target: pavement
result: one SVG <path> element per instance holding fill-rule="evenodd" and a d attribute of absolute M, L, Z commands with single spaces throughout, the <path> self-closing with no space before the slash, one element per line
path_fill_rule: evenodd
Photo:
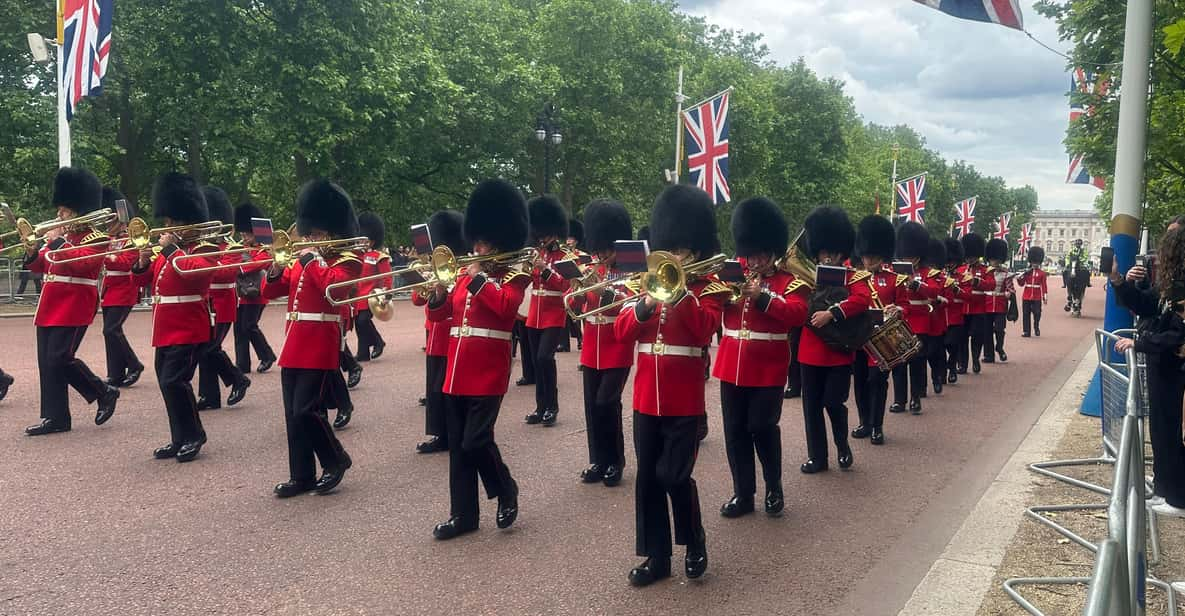
<path fill-rule="evenodd" d="M 716 512 L 731 494 L 715 380 L 707 383 L 711 433 L 701 449 L 696 470 L 710 553 L 709 575 L 691 583 L 681 574 L 647 589 L 629 588 L 625 573 L 640 560 L 633 553 L 634 517 L 632 451 L 624 483 L 616 488 L 582 485 L 577 478 L 587 459 L 576 352 L 558 355 L 562 412 L 555 428 L 524 425 L 521 418 L 534 407 L 532 389 L 510 387 L 496 437 L 521 490 L 519 522 L 504 532 L 494 527 L 494 500 L 483 504 L 482 530 L 445 544 L 432 540 L 431 527 L 447 517 L 447 455 L 415 455 L 423 430 L 422 312 L 400 303 L 393 321 L 378 324 L 389 345 L 382 359 L 366 364 L 362 384 L 354 391 L 355 419 L 340 437 L 356 463 L 334 495 L 275 500 L 270 487 L 288 476 L 278 371 L 250 375 L 254 383 L 240 406 L 202 413 L 210 441 L 193 464 L 152 460 L 151 450 L 167 441 L 167 423 L 151 371 L 122 397 L 115 417 L 101 428 L 92 425 L 93 410 L 75 396 L 73 432 L 29 439 L 20 432 L 38 416 L 34 328 L 25 319 L 0 320 L 5 369 L 18 380 L 0 407 L 0 587 L 0 614 L 470 614 L 632 614 L 636 613 L 823 614 L 898 614 L 1072 371 L 1102 316 L 1101 287 L 1089 291 L 1084 318 L 1072 319 L 1053 298 L 1039 338 L 1020 338 L 1018 323 L 1009 324 L 1007 364 L 996 363 L 925 400 L 923 416 L 888 416 L 885 447 L 854 440 L 854 468 L 804 476 L 796 468 L 805 456 L 800 400 L 786 401 L 782 421 L 786 516 L 724 520 Z M 126 328 L 142 360 L 151 367 L 147 313 L 134 313 Z M 100 327 L 96 322 L 78 353 L 101 375 L 104 366 Z M 262 325 L 278 351 L 281 341 L 281 310 L 269 306 Z"/>

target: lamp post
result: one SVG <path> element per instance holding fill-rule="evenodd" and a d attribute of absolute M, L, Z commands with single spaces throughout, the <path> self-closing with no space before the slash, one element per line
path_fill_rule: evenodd
<path fill-rule="evenodd" d="M 536 128 L 534 132 L 536 139 L 544 145 L 544 175 L 543 194 L 550 193 L 550 184 L 552 172 L 551 167 L 552 146 L 558 146 L 563 142 L 558 121 L 558 112 L 554 104 L 549 102 L 544 107 L 537 120 Z"/>
<path fill-rule="evenodd" d="M 35 63 L 44 66 L 51 64 L 48 46 L 53 46 L 55 50 L 57 63 L 54 69 L 55 77 L 54 82 L 57 102 L 59 167 L 68 167 L 71 163 L 71 144 L 69 126 L 66 116 L 66 99 L 62 89 L 61 67 L 63 60 L 63 49 L 60 41 L 50 40 L 37 33 L 28 33 L 26 39 Z"/>

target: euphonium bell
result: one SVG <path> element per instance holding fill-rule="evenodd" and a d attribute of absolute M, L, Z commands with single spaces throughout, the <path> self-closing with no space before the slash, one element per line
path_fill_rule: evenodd
<path fill-rule="evenodd" d="M 784 271 L 792 274 L 796 279 L 801 281 L 813 289 L 816 285 L 815 277 L 817 264 L 810 256 L 804 228 L 797 236 L 785 255 L 781 260 L 778 267 Z"/>

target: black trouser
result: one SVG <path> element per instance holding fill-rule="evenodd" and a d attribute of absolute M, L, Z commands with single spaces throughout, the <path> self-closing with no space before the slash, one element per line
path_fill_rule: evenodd
<path fill-rule="evenodd" d="M 515 483 L 494 439 L 494 429 L 503 396 L 457 396 L 445 394 L 444 400 L 449 441 L 449 466 L 450 516 L 459 519 L 463 525 L 477 525 L 479 518 L 478 477 L 480 478 L 489 499 L 513 493 L 516 488 Z"/>
<path fill-rule="evenodd" d="M 568 334 L 571 338 L 575 338 L 579 344 L 582 344 L 582 323 L 575 321 L 569 316 L 567 318 L 567 326 Z"/>
<path fill-rule="evenodd" d="M 357 310 L 355 322 L 355 329 L 358 340 L 358 347 L 357 358 L 362 361 L 369 361 L 374 348 L 384 345 L 385 343 L 375 324 L 372 312 L 368 309 Z"/>
<path fill-rule="evenodd" d="M 1182 419 L 1182 403 L 1185 396 L 1185 376 L 1178 367 L 1180 363 L 1176 361 L 1167 362 L 1170 366 L 1165 366 L 1158 354 L 1148 354 L 1146 358 L 1148 367 L 1146 372 L 1150 410 L 1148 425 L 1153 457 L 1153 490 L 1156 495 L 1163 496 L 1168 504 L 1180 508 L 1185 508 L 1185 447 L 1181 439 Z"/>
<path fill-rule="evenodd" d="M 447 442 L 446 414 L 444 396 L 442 392 L 447 366 L 447 356 L 426 355 L 426 423 L 425 434 L 439 437 Z"/>
<path fill-rule="evenodd" d="M 625 463 L 622 417 L 623 407 L 621 397 L 630 372 L 630 367 L 613 368 L 598 370 L 586 366 L 582 372 L 584 389 L 584 405 L 589 453 L 589 463 L 603 467 L 612 466 L 623 467 Z"/>
<path fill-rule="evenodd" d="M 783 390 L 782 386 L 764 387 L 742 387 L 721 380 L 720 390 L 726 450 L 733 481 L 734 496 L 751 498 L 756 493 L 754 452 L 761 462 L 764 481 L 767 488 L 781 488 L 782 449 L 779 422 L 782 410 Z"/>
<path fill-rule="evenodd" d="M 983 322 L 984 330 L 984 355 L 987 360 L 994 360 L 995 354 L 1004 352 L 1004 340 L 1006 324 L 1006 316 L 1004 312 L 986 314 Z"/>
<path fill-rule="evenodd" d="M 170 430 L 170 442 L 178 446 L 199 441 L 205 438 L 205 433 L 196 408 L 196 401 L 191 383 L 198 363 L 202 344 L 186 344 L 159 347 L 155 349 L 154 365 L 158 383 L 167 412 Z"/>
<path fill-rule="evenodd" d="M 801 327 L 791 328 L 789 335 L 790 355 L 790 362 L 788 370 L 788 377 L 787 388 L 791 390 L 801 390 L 802 381 L 800 363 L 798 360 L 798 348 L 801 335 Z"/>
<path fill-rule="evenodd" d="M 857 402 L 860 424 L 869 428 L 882 428 L 887 402 L 889 373 L 882 371 L 876 365 L 868 366 L 865 360 L 861 378 L 860 363 L 854 364 L 855 376 L 855 385 L 859 384 L 862 377 L 865 383 L 860 387 L 854 388 L 857 396 L 863 396 L 863 401 L 858 397 Z M 857 363 L 862 355 L 858 353 Z"/>
<path fill-rule="evenodd" d="M 42 274 L 35 274 L 27 270 L 21 270 L 19 276 L 19 287 L 16 293 L 18 295 L 23 295 L 25 291 L 30 278 L 34 281 L 35 288 L 37 294 L 40 294 L 42 290 Z"/>
<path fill-rule="evenodd" d="M 1023 320 L 1023 331 L 1024 335 L 1030 335 L 1031 331 L 1030 324 L 1038 331 L 1040 330 L 1040 321 L 1042 313 L 1042 304 L 1041 300 L 1023 300 L 1022 304 Z"/>
<path fill-rule="evenodd" d="M 103 322 L 103 330 L 108 379 L 115 382 L 122 381 L 126 376 L 129 370 L 143 369 L 143 365 L 138 358 L 127 339 L 123 329 L 124 324 L 132 309 L 132 306 L 108 306 L 102 308 Z"/>
<path fill-rule="evenodd" d="M 355 356 L 350 350 L 348 345 L 343 345 L 342 349 L 339 353 L 339 366 L 341 371 L 345 372 L 349 372 L 360 368 L 360 365 Z"/>
<path fill-rule="evenodd" d="M 242 304 L 238 307 L 233 330 L 234 334 L 235 360 L 236 365 L 241 372 L 248 374 L 251 370 L 251 347 L 253 346 L 258 359 L 275 361 L 276 357 L 260 327 L 259 323 L 265 304 Z"/>
<path fill-rule="evenodd" d="M 221 390 L 219 386 L 219 380 L 228 387 L 241 382 L 244 378 L 243 374 L 230 359 L 228 355 L 222 347 L 224 341 L 231 328 L 232 323 L 216 323 L 211 330 L 211 340 L 203 346 L 198 366 L 198 395 L 216 406 L 221 406 Z"/>
<path fill-rule="evenodd" d="M 633 438 L 638 467 L 635 494 L 636 520 L 636 555 L 647 557 L 669 558 L 672 553 L 671 528 L 671 515 L 674 520 L 674 543 L 680 545 L 692 544 L 703 538 L 702 516 L 696 483 L 692 476 L 698 452 L 697 435 L 699 416 L 656 416 L 639 413 L 635 410 L 633 417 Z M 668 513 L 668 497 L 670 502 L 670 513 Z"/>
<path fill-rule="evenodd" d="M 328 392 L 326 396 L 326 407 L 329 409 L 348 409 L 353 410 L 353 406 L 346 379 L 340 369 L 329 376 L 327 384 Z"/>
<path fill-rule="evenodd" d="M 991 344 L 990 338 L 991 314 L 985 313 L 971 314 L 966 315 L 966 324 L 968 329 L 968 333 L 970 350 L 970 357 L 974 363 L 978 363 L 984 352 L 990 348 Z"/>
<path fill-rule="evenodd" d="M 948 371 L 954 370 L 965 373 L 967 364 L 967 326 L 963 324 L 952 325 L 949 326 L 945 335 L 945 342 L 947 361 L 947 367 Z"/>
<path fill-rule="evenodd" d="M 73 387 L 89 404 L 93 402 L 106 390 L 106 385 L 89 368 L 82 360 L 74 357 L 86 333 L 87 326 L 38 326 L 37 331 L 37 350 L 41 405 L 40 417 L 64 426 L 71 426 L 69 403 L 69 387 Z"/>
<path fill-rule="evenodd" d="M 932 336 L 918 335 L 923 345 L 922 349 L 907 362 L 894 368 L 892 372 L 894 394 L 893 398 L 895 404 L 905 404 L 907 401 L 920 398 L 926 387 L 926 369 L 928 352 L 932 343 L 929 340 Z"/>
<path fill-rule="evenodd" d="M 558 411 L 558 386 L 555 353 L 561 337 L 566 334 L 563 327 L 555 327 L 543 329 L 539 329 L 528 327 L 527 331 L 530 344 L 530 351 L 534 358 L 536 397 L 536 411 L 541 412 L 548 410 Z"/>
<path fill-rule="evenodd" d="M 808 453 L 808 458 L 825 464 L 828 458 L 828 450 L 824 410 L 830 419 L 832 435 L 837 448 L 840 452 L 848 450 L 847 433 L 848 426 L 846 402 L 850 388 L 851 374 L 851 365 L 833 366 L 814 366 L 802 363 L 802 403 Z"/>
<path fill-rule="evenodd" d="M 281 368 L 281 380 L 289 457 L 290 479 L 297 482 L 309 482 L 316 479 L 316 463 L 319 459 L 323 470 L 337 470 L 348 457 L 333 431 L 327 417 L 327 399 L 330 394 L 330 378 L 336 372 L 340 377 L 340 372 L 332 370 Z"/>
<path fill-rule="evenodd" d="M 928 366 L 929 364 L 931 382 L 938 384 L 945 383 L 947 366 L 945 347 L 945 332 L 942 334 L 926 336 L 924 342 L 925 345 L 924 350 L 927 356 Z"/>

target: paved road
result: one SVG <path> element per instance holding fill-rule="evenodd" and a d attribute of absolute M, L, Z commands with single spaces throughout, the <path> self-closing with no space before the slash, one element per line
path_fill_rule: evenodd
<path fill-rule="evenodd" d="M 1020 339 L 1018 324 L 1010 324 L 1007 364 L 996 364 L 925 401 L 924 416 L 888 416 L 884 448 L 856 441 L 854 469 L 806 476 L 796 471 L 805 451 L 799 400 L 787 401 L 783 418 L 787 515 L 724 520 L 715 511 L 730 495 L 716 383 L 708 383 L 712 431 L 701 452 L 697 471 L 712 564 L 705 579 L 689 584 L 679 571 L 672 580 L 641 591 L 627 586 L 625 573 L 638 560 L 633 554 L 633 468 L 620 487 L 584 486 L 576 478 L 586 459 L 576 354 L 559 354 L 562 415 L 556 428 L 528 427 L 520 419 L 533 405 L 533 391 L 511 387 L 497 434 L 506 459 L 521 487 L 521 515 L 512 530 L 495 530 L 493 500 L 483 505 L 482 531 L 445 544 L 431 540 L 432 526 L 447 517 L 446 456 L 413 454 L 422 431 L 421 315 L 407 304 L 382 330 L 389 344 L 385 357 L 368 365 L 355 397 L 359 411 L 342 437 L 356 464 L 335 495 L 273 499 L 270 486 L 287 477 L 285 442 L 277 372 L 259 375 L 242 405 L 202 415 L 211 441 L 194 464 L 152 460 L 151 450 L 167 440 L 167 424 L 152 374 L 124 394 L 114 419 L 100 429 L 92 424 L 93 411 L 76 398 L 74 432 L 30 439 L 20 433 L 37 416 L 34 329 L 27 320 L 0 320 L 4 365 L 18 380 L 0 411 L 0 614 L 353 614 L 502 614 L 680 613 L 789 614 L 894 614 L 1041 409 L 1030 407 L 1082 348 L 1102 314 L 1101 289 L 1095 284 L 1082 319 L 1070 319 L 1053 300 L 1040 339 Z M 102 337 L 97 323 L 82 346 L 81 355 L 102 375 Z M 135 346 L 147 354 L 148 315 L 137 312 L 127 323 Z M 265 312 L 265 330 L 279 344 L 280 311 L 274 306 Z"/>

